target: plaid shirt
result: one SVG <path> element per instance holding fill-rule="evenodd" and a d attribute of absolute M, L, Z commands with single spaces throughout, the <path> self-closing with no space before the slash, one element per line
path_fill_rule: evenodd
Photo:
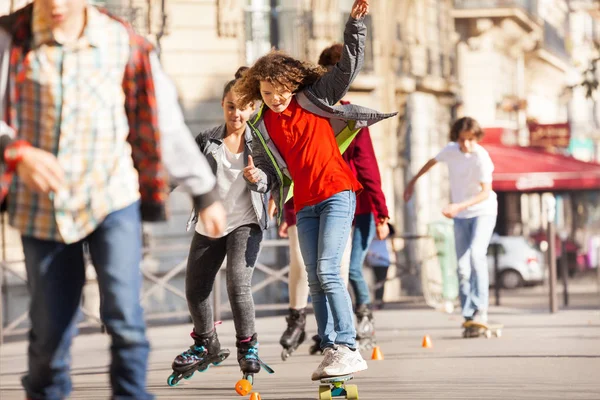
<path fill-rule="evenodd" d="M 68 243 L 76 242 L 88 236 L 108 214 L 132 204 L 140 198 L 140 182 L 142 186 L 142 211 L 155 220 L 164 216 L 167 183 L 160 159 L 157 113 L 148 55 L 150 46 L 120 22 L 88 6 L 85 31 L 80 39 L 67 47 L 54 42 L 49 23 L 37 9 L 39 2 L 24 8 L 20 28 L 12 32 L 15 45 L 11 51 L 11 86 L 9 96 L 8 122 L 18 133 L 18 137 L 56 155 L 65 172 L 66 187 L 51 196 L 39 195 L 30 191 L 17 178 L 9 196 L 10 221 L 23 235 Z M 32 27 L 26 26 L 29 19 Z M 139 177 L 137 170 L 143 171 Z"/>

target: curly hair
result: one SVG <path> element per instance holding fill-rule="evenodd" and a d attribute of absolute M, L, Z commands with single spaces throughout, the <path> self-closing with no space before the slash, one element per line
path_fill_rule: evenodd
<path fill-rule="evenodd" d="M 273 50 L 264 56 L 258 59 L 252 67 L 246 71 L 240 79 L 235 84 L 233 88 L 238 97 L 238 107 L 243 108 L 257 100 L 261 100 L 260 85 L 260 81 L 266 81 L 276 87 L 282 87 L 293 93 L 297 93 L 306 87 L 312 84 L 327 72 L 325 69 L 316 65 L 298 60 L 280 51 Z"/>
<path fill-rule="evenodd" d="M 319 59 L 318 64 L 324 67 L 331 67 L 336 65 L 340 60 L 342 56 L 343 49 L 343 45 L 340 43 L 335 43 L 329 47 L 325 48 L 320 55 Z"/>
<path fill-rule="evenodd" d="M 458 141 L 460 134 L 465 131 L 472 131 L 475 137 L 478 141 L 482 139 L 484 135 L 484 132 L 481 128 L 478 122 L 474 119 L 470 117 L 462 117 L 454 122 L 451 128 L 450 133 L 450 141 L 454 142 Z"/>

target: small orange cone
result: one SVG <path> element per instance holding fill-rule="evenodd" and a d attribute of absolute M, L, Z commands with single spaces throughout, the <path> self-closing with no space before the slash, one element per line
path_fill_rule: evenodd
<path fill-rule="evenodd" d="M 257 392 L 252 392 L 250 396 L 250 399 L 248 400 L 261 400 L 261 397 L 259 393 Z"/>
<path fill-rule="evenodd" d="M 430 338 L 429 335 L 425 335 L 423 338 L 422 345 L 423 348 L 432 348 L 433 346 Z"/>
<path fill-rule="evenodd" d="M 384 360 L 384 357 L 379 346 L 375 346 L 373 349 L 372 356 L 371 360 Z"/>

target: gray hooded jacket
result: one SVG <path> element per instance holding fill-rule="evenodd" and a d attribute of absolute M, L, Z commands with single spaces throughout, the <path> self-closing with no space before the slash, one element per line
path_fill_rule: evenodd
<path fill-rule="evenodd" d="M 218 167 L 218 163 L 216 155 L 218 150 L 224 145 L 223 140 L 226 135 L 226 125 L 224 124 L 199 133 L 195 140 L 199 147 L 201 152 L 205 155 L 214 175 L 216 175 Z M 264 194 L 249 189 L 247 190 L 251 196 L 252 204 L 258 220 L 261 229 L 266 230 L 268 227 L 268 221 L 266 200 Z M 250 128 L 247 124 L 244 136 L 245 144 L 243 158 L 244 156 L 244 166 L 247 166 L 248 160 L 248 156 L 252 154 L 252 143 L 253 139 Z M 197 213 L 194 209 L 187 224 L 187 229 L 189 229 L 193 223 L 197 222 Z"/>

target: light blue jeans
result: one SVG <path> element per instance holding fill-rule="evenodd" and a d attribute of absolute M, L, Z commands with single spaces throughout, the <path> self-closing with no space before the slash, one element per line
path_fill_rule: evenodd
<path fill-rule="evenodd" d="M 369 247 L 375 236 L 376 232 L 375 218 L 372 213 L 356 215 L 354 221 L 354 232 L 352 240 L 352 246 L 349 271 L 349 281 L 356 297 L 356 306 L 367 305 L 371 303 L 369 288 L 363 275 L 363 266 Z"/>
<path fill-rule="evenodd" d="M 68 244 L 22 236 L 22 240 L 31 299 L 30 310 L 31 328 L 29 336 L 28 371 L 22 382 L 29 398 L 36 399 L 62 400 L 68 397 L 72 388 L 70 374 L 70 350 L 72 339 L 77 331 L 76 323 L 78 318 L 83 286 L 85 282 L 85 268 L 82 243 L 87 242 L 97 275 L 101 299 L 100 309 L 101 317 L 112 340 L 111 349 L 110 381 L 112 388 L 112 399 L 119 400 L 131 399 L 144 400 L 154 398 L 146 390 L 146 379 L 149 344 L 146 337 L 143 311 L 139 300 L 142 280 L 140 269 L 142 242 L 140 203 L 136 203 L 109 214 L 93 233 L 79 242 Z"/>
<path fill-rule="evenodd" d="M 487 259 L 487 251 L 496 223 L 496 215 L 488 215 L 470 218 L 454 218 L 455 247 L 458 260 L 458 270 L 459 294 L 463 317 L 467 319 L 472 319 L 476 311 L 487 313 L 489 298 L 489 275 Z"/>
<path fill-rule="evenodd" d="M 336 344 L 342 344 L 354 349 L 356 345 L 356 332 L 354 326 L 351 300 L 348 291 L 340 274 L 342 256 L 349 236 L 356 205 L 356 197 L 353 191 L 343 191 L 313 206 L 306 206 L 297 213 L 297 227 L 300 246 L 308 277 L 309 287 L 318 328 L 318 333 L 321 338 L 321 348 L 332 347 Z"/>

